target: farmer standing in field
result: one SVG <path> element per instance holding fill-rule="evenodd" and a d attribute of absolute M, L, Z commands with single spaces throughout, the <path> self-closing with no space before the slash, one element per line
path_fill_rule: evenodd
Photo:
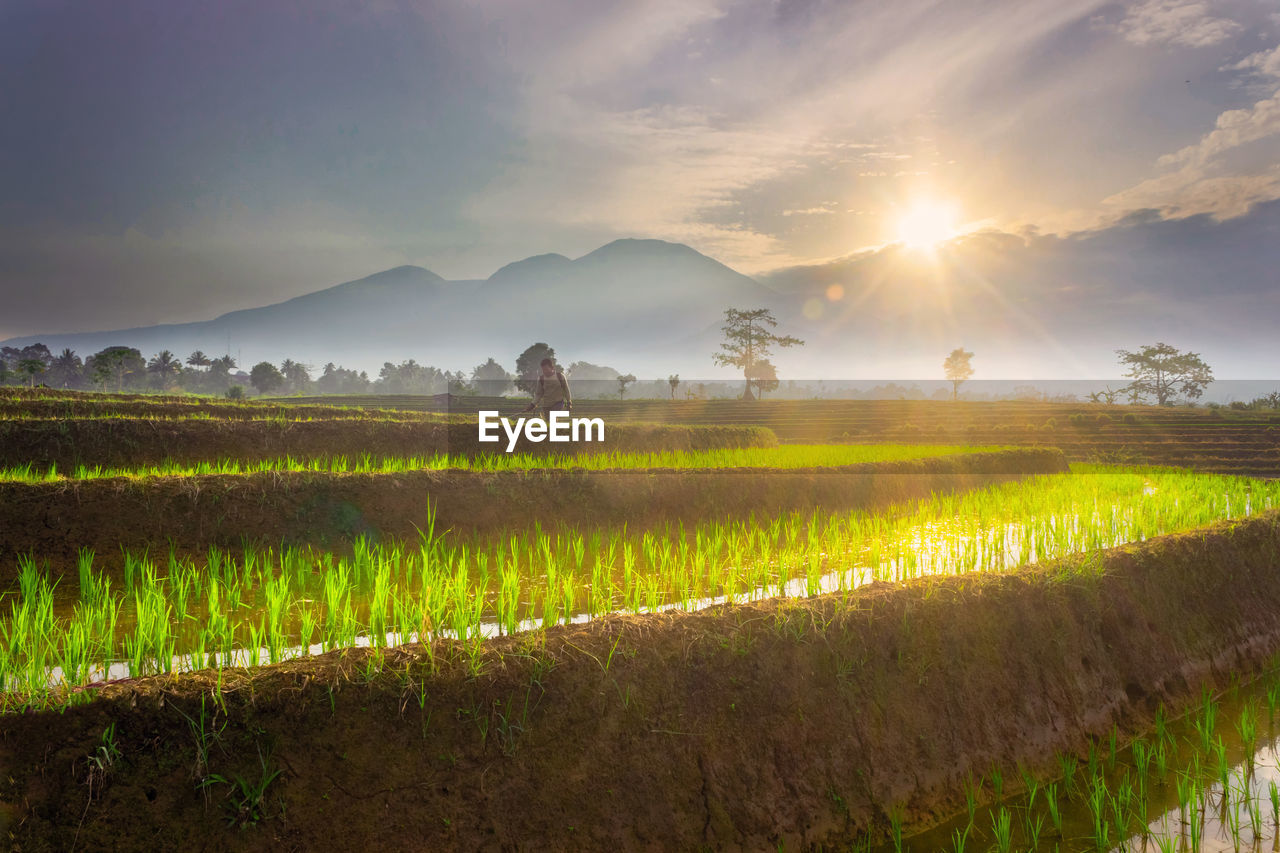
<path fill-rule="evenodd" d="M 551 412 L 559 410 L 566 411 L 571 410 L 572 400 L 567 380 L 563 373 L 556 368 L 554 361 L 550 358 L 543 358 L 540 363 L 541 375 L 538 377 L 534 399 L 524 411 L 528 412 L 538 408 L 542 409 L 544 419 L 549 419 Z"/>

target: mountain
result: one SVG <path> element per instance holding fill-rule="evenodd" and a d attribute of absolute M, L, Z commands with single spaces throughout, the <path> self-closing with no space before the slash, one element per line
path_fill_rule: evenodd
<path fill-rule="evenodd" d="M 244 368 L 262 360 L 278 363 L 287 358 L 318 366 L 330 361 L 375 372 L 383 362 L 410 359 L 448 369 L 468 369 L 492 355 L 510 368 L 519 352 L 537 340 L 551 343 L 565 364 L 576 359 L 629 366 L 665 361 L 653 356 L 694 347 L 708 367 L 726 307 L 769 307 L 785 312 L 786 302 L 774 291 L 687 246 L 655 240 L 622 239 L 573 260 L 557 254 L 538 255 L 504 266 L 486 280 L 449 281 L 419 266 L 401 266 L 272 305 L 234 311 L 208 321 L 97 332 L 30 336 L 2 342 L 17 347 L 40 341 L 56 352 L 67 346 L 84 356 L 113 345 L 134 346 L 147 356 L 165 348 L 183 357 L 197 348 L 213 356 L 230 352 Z"/>

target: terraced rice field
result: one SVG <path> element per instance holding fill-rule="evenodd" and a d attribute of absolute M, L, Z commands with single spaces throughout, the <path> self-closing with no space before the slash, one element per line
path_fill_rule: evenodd
<path fill-rule="evenodd" d="M 895 408 L 858 403 L 828 421 L 789 421 L 824 409 L 761 403 L 747 424 L 742 408 L 672 404 L 665 426 L 611 425 L 629 443 L 594 454 L 487 454 L 448 444 L 476 427 L 463 416 L 115 397 L 0 395 L 0 429 L 60 456 L 9 460 L 0 477 L 6 508 L 0 574 L 0 826 L 22 847 L 236 844 L 304 849 L 369 843 L 474 849 L 489 846 L 944 850 L 1208 849 L 1209 836 L 1252 845 L 1276 839 L 1275 789 L 1264 782 L 1279 688 L 1271 681 L 1230 694 L 1222 686 L 1274 666 L 1280 635 L 1280 481 L 1158 466 L 1065 464 L 1054 451 L 1015 449 L 1020 429 L 932 427 L 919 413 L 963 411 L 985 424 L 986 410 L 911 408 L 913 429 L 884 426 Z M 1097 414 L 1083 432 L 1154 425 Z M 914 431 L 942 438 L 999 433 L 1000 443 L 922 442 Z M 606 416 L 656 419 L 661 407 L 646 402 Z M 795 438 L 844 425 L 839 442 L 802 444 Z M 403 452 L 426 436 L 446 446 Z M 872 444 L 877 429 L 905 440 Z M 638 523 L 649 503 L 668 509 Z M 306 452 L 271 452 L 287 441 Z"/>

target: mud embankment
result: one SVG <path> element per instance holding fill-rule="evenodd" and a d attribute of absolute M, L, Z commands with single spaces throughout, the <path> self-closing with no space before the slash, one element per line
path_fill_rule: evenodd
<path fill-rule="evenodd" d="M 457 470 L 375 474 L 269 473 L 0 484 L 0 586 L 16 568 L 16 556 L 28 553 L 66 567 L 82 547 L 94 549 L 105 566 L 120 558 L 121 550 L 196 553 L 213 546 L 308 544 L 329 548 L 346 546 L 357 538 L 416 540 L 434 508 L 436 531 L 467 535 L 565 523 L 580 527 L 626 523 L 633 527 L 810 509 L 869 508 L 943 492 L 963 490 L 1033 474 L 1065 472 L 1068 466 L 1059 451 L 1041 449 L 968 454 L 907 461 L 806 469 L 659 469 L 629 470 L 535 469 L 487 473 Z"/>
<path fill-rule="evenodd" d="M 22 420 L 0 421 L 0 467 L 17 467 L 30 464 L 42 470 L 54 463 L 61 472 L 72 472 L 77 465 L 136 468 L 170 461 L 182 464 L 227 459 L 254 462 L 290 457 L 294 459 L 344 456 L 351 460 L 426 456 L 449 453 L 469 456 L 504 455 L 507 442 L 479 443 L 477 422 L 318 421 L 164 420 L 105 418 L 100 419 Z M 557 444 L 520 440 L 513 452 L 534 454 L 611 451 L 637 452 L 777 446 L 777 438 L 768 428 L 748 426 L 684 426 L 605 423 L 604 441 Z"/>
<path fill-rule="evenodd" d="M 623 618 L 490 642 L 472 663 L 453 643 L 388 652 L 383 669 L 367 668 L 369 652 L 353 652 L 222 676 L 220 708 L 209 698 L 220 684 L 210 673 L 151 679 L 107 688 L 90 703 L 62 711 L 0 715 L 0 822 L 20 850 L 119 849 L 799 850 L 840 848 L 867 831 L 884 837 L 890 810 L 900 807 L 917 827 L 963 807 L 963 781 L 1000 767 L 1013 788 L 1017 764 L 1047 772 L 1058 752 L 1083 752 L 1091 739 L 1144 730 L 1161 702 L 1174 711 L 1194 702 L 1202 686 L 1258 671 L 1280 644 L 1280 513 L 1078 559 L 1003 575 L 970 575 L 864 588 L 852 594 L 678 615 Z"/>

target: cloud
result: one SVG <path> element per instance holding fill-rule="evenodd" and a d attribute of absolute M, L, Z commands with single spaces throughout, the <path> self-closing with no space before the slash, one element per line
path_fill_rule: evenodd
<path fill-rule="evenodd" d="M 858 172 L 881 171 L 907 182 L 932 176 L 954 158 L 940 155 L 930 113 L 937 101 L 951 101 L 988 75 L 1002 79 L 1049 34 L 1090 14 L 1103 0 L 1034 1 L 1008 9 L 967 5 L 943 11 L 931 0 L 906 0 L 896 4 L 712 3 L 589 4 L 581 22 L 555 2 L 537 6 L 545 20 L 506 19 L 507 3 L 498 17 L 516 73 L 523 74 L 525 107 L 517 119 L 523 142 L 497 175 L 464 204 L 464 214 L 480 229 L 529 232 L 592 228 L 607 236 L 656 236 L 688 243 L 745 271 L 767 269 L 813 255 L 792 242 L 799 210 L 818 218 L 811 200 L 838 192 L 840 208 L 874 206 L 876 189 L 857 184 Z M 865 244 L 879 242 L 878 225 L 869 217 L 846 235 L 833 226 L 830 239 Z"/>
<path fill-rule="evenodd" d="M 1223 174 L 1225 157 L 1245 145 L 1271 139 L 1280 134 L 1280 90 L 1272 96 L 1254 104 L 1251 108 L 1225 111 L 1218 116 L 1213 130 L 1205 134 L 1195 143 L 1158 159 L 1156 165 L 1173 170 L 1103 199 L 1104 205 L 1122 209 L 1150 207 L 1181 214 L 1208 213 L 1221 217 L 1239 216 L 1254 203 L 1280 197 L 1280 168 L 1273 165 L 1263 171 L 1246 174 Z"/>
<path fill-rule="evenodd" d="M 828 202 L 823 205 L 797 209 L 784 209 L 781 213 L 782 217 L 820 215 L 826 215 L 840 213 L 838 202 Z"/>
<path fill-rule="evenodd" d="M 1227 18 L 1213 16 L 1207 3 L 1196 0 L 1145 0 L 1129 7 L 1116 29 L 1129 42 L 1140 45 L 1165 44 L 1189 47 L 1207 47 L 1223 42 L 1241 30 L 1241 25 Z"/>
<path fill-rule="evenodd" d="M 1275 48 L 1256 52 L 1233 64 L 1224 67 L 1220 70 L 1228 71 L 1232 70 L 1247 72 L 1269 78 L 1280 78 L 1280 45 Z"/>

